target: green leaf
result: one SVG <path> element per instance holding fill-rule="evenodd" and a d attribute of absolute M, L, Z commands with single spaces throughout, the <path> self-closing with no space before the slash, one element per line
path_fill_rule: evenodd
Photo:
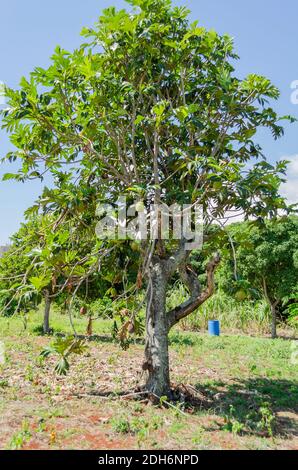
<path fill-rule="evenodd" d="M 3 181 L 11 180 L 13 179 L 17 179 L 18 175 L 11 173 L 5 173 L 2 178 Z"/>
<path fill-rule="evenodd" d="M 54 371 L 59 375 L 67 375 L 67 373 L 70 367 L 69 363 L 65 357 L 61 357 L 61 358 L 55 366 Z"/>
<path fill-rule="evenodd" d="M 42 277 L 34 277 L 36 276 L 29 278 L 29 280 L 30 282 L 37 291 L 40 291 L 49 284 L 50 280 L 48 277 L 40 276 Z"/>

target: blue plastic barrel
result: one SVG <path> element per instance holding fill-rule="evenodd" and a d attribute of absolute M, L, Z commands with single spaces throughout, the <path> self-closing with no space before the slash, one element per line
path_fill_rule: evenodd
<path fill-rule="evenodd" d="M 212 321 L 208 321 L 208 330 L 210 335 L 213 336 L 220 336 L 220 322 L 217 320 L 210 320 Z"/>

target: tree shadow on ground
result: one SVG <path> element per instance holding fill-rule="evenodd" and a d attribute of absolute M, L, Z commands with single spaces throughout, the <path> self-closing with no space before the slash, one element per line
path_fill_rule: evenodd
<path fill-rule="evenodd" d="M 225 419 L 225 427 L 238 427 L 243 432 L 252 434 L 261 433 L 268 433 L 272 432 L 282 437 L 294 436 L 298 436 L 298 384 L 296 381 L 284 380 L 279 379 L 275 380 L 263 378 L 252 378 L 244 380 L 239 379 L 227 384 L 220 382 L 216 382 L 207 385 L 197 384 L 191 388 L 192 394 L 187 396 L 187 401 L 196 411 L 200 411 L 204 408 Z"/>

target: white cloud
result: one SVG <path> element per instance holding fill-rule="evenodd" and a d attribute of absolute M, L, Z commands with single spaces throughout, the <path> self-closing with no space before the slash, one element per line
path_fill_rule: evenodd
<path fill-rule="evenodd" d="M 288 166 L 287 177 L 287 182 L 281 186 L 281 194 L 287 198 L 288 202 L 293 204 L 298 202 L 298 154 L 287 157 L 284 157 L 284 159 L 290 162 Z"/>

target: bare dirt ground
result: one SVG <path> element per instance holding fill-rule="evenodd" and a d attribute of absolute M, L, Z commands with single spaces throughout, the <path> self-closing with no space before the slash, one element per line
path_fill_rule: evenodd
<path fill-rule="evenodd" d="M 57 376 L 53 370 L 56 360 L 55 356 L 43 361 L 38 357 L 41 349 L 50 342 L 48 338 L 34 336 L 5 338 L 6 361 L 0 368 L 0 449 L 234 449 L 298 449 L 298 405 L 297 368 L 289 364 L 290 345 L 288 341 L 234 337 L 221 338 L 212 343 L 208 337 L 182 334 L 173 337 L 171 347 L 171 370 L 173 385 L 183 392 L 175 407 L 154 406 L 141 395 L 125 396 L 138 389 L 145 379 L 141 372 L 143 345 L 132 345 L 128 351 L 123 351 L 109 340 L 90 342 L 88 350 L 82 357 L 72 357 L 69 374 L 65 377 Z"/>

